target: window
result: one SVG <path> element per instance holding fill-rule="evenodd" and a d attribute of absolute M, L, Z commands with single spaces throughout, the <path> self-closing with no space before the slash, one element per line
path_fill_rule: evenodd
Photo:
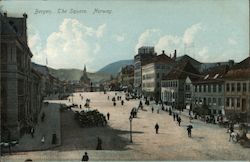
<path fill-rule="evenodd" d="M 213 92 L 216 92 L 216 84 L 213 84 Z"/>
<path fill-rule="evenodd" d="M 243 92 L 246 92 L 247 90 L 246 83 L 243 83 Z"/>
<path fill-rule="evenodd" d="M 199 92 L 201 92 L 201 85 L 199 85 Z"/>
<path fill-rule="evenodd" d="M 214 108 L 213 110 L 213 114 L 216 114 L 217 112 Z"/>
<path fill-rule="evenodd" d="M 231 105 L 233 108 L 235 104 L 234 103 L 234 98 L 231 98 Z"/>
<path fill-rule="evenodd" d="M 157 87 L 159 88 L 160 87 L 160 83 L 158 81 L 157 83 Z"/>
<path fill-rule="evenodd" d="M 197 85 L 195 85 L 195 92 L 197 92 Z"/>
<path fill-rule="evenodd" d="M 211 85 L 208 85 L 208 92 L 211 92 Z"/>
<path fill-rule="evenodd" d="M 158 72 L 157 74 L 157 78 L 161 77 L 160 76 Z"/>
<path fill-rule="evenodd" d="M 218 86 L 218 92 L 222 92 L 222 85 L 220 83 Z"/>
<path fill-rule="evenodd" d="M 213 98 L 213 104 L 216 105 L 216 98 Z"/>
<path fill-rule="evenodd" d="M 218 106 L 222 106 L 222 99 L 220 98 L 218 98 Z"/>
<path fill-rule="evenodd" d="M 231 92 L 234 92 L 235 90 L 235 83 L 231 83 Z"/>
<path fill-rule="evenodd" d="M 226 98 L 226 106 L 229 107 L 229 105 L 230 99 L 228 98 Z"/>
<path fill-rule="evenodd" d="M 240 92 L 241 90 L 241 83 L 237 83 L 237 92 Z"/>
<path fill-rule="evenodd" d="M 240 107 L 240 98 L 237 98 L 237 107 Z"/>
<path fill-rule="evenodd" d="M 230 90 L 229 83 L 227 83 L 226 86 L 226 91 L 229 92 Z"/>
<path fill-rule="evenodd" d="M 220 110 L 218 110 L 218 114 L 220 114 L 221 116 L 222 112 L 221 110 Z"/>
<path fill-rule="evenodd" d="M 203 85 L 203 91 L 206 92 L 206 85 Z"/>
<path fill-rule="evenodd" d="M 212 104 L 211 103 L 211 98 L 208 98 L 208 105 Z"/>

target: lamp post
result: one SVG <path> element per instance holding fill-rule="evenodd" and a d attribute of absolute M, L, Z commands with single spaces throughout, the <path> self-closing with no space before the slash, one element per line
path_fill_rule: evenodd
<path fill-rule="evenodd" d="M 132 120 L 133 118 L 131 114 L 129 118 L 130 124 L 130 143 L 133 143 L 132 138 Z"/>

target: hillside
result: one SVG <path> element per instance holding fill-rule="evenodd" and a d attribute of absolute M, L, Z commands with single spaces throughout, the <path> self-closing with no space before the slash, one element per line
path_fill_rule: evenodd
<path fill-rule="evenodd" d="M 122 67 L 124 66 L 133 64 L 134 61 L 132 60 L 122 60 L 112 63 L 109 64 L 99 70 L 98 73 L 103 73 L 112 74 L 113 76 L 117 75 L 117 74 Z"/>
<path fill-rule="evenodd" d="M 36 69 L 36 70 L 45 75 L 47 75 L 49 73 L 58 78 L 61 80 L 79 80 L 82 74 L 82 70 L 76 69 L 55 69 L 34 63 L 32 63 L 32 68 Z M 111 75 L 110 74 L 106 74 L 97 72 L 98 73 L 88 73 L 88 77 L 95 83 L 100 81 L 103 80 L 109 80 Z"/>

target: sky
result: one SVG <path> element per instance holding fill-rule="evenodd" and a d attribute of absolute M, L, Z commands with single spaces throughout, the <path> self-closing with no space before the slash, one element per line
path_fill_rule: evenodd
<path fill-rule="evenodd" d="M 201 62 L 211 62 L 226 61 L 232 59 L 238 62 L 249 56 L 249 5 L 248 0 L 166 0 L 167 1 L 160 0 L 152 1 L 148 0 L 126 1 L 117 1 L 113 0 L 105 1 L 91 0 L 85 1 L 15 1 L 0 1 L 1 10 L 8 13 L 8 16 L 14 16 L 21 17 L 24 12 L 28 14 L 27 24 L 28 42 L 30 48 L 33 54 L 32 61 L 44 65 L 46 64 L 46 58 L 49 66 L 57 69 L 62 68 L 72 68 L 83 69 L 85 64 L 87 67 L 87 71 L 94 72 L 108 64 L 117 61 L 127 59 L 132 59 L 137 53 L 138 48 L 142 46 L 154 46 L 157 53 L 160 54 L 163 49 L 168 56 L 177 50 L 177 56 L 187 54 Z"/>

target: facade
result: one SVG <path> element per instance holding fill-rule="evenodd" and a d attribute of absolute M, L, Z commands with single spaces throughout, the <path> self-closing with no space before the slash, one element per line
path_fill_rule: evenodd
<path fill-rule="evenodd" d="M 150 60 L 143 65 L 142 66 L 142 94 L 145 96 L 154 98 L 158 100 L 160 100 L 161 92 L 161 83 L 162 77 L 169 73 L 172 67 L 174 66 L 175 62 L 174 60 L 166 55 L 165 54 L 163 50 L 163 53 L 160 55 L 156 56 L 151 60 Z"/>
<path fill-rule="evenodd" d="M 230 70 L 228 72 L 225 76 L 225 106 L 226 116 L 230 118 L 238 118 L 243 122 L 250 122 L 250 57 L 249 57 L 237 64 Z"/>
<path fill-rule="evenodd" d="M 154 47 L 149 47 L 143 46 L 138 49 L 138 54 L 134 56 L 134 88 L 135 92 L 137 95 L 141 95 L 142 87 L 142 65 L 145 61 L 150 60 L 156 56 L 155 52 Z"/>
<path fill-rule="evenodd" d="M 224 94 L 225 90 L 224 85 L 224 77 L 228 70 L 229 70 L 229 66 L 225 65 L 219 65 L 217 66 L 209 69 L 202 73 L 201 76 L 192 82 L 192 106 L 195 107 L 201 107 L 205 105 L 209 108 L 210 112 L 210 114 L 215 115 L 225 115 L 224 106 Z"/>
<path fill-rule="evenodd" d="M 118 74 L 118 82 L 120 83 L 120 87 L 125 90 L 129 90 L 127 91 L 132 92 L 133 88 L 134 80 L 134 65 L 128 65 L 124 67 L 123 67 L 119 73 Z"/>
<path fill-rule="evenodd" d="M 0 14 L 1 18 L 1 118 L 1 123 L 2 139 L 5 139 L 6 132 L 10 134 L 9 138 L 14 139 L 18 139 L 20 136 L 20 132 L 28 126 L 33 124 L 33 121 L 31 113 L 31 95 L 30 97 L 32 79 L 31 76 L 31 60 L 32 54 L 27 44 L 26 21 L 27 15 L 23 13 L 23 17 L 18 18 L 14 17 L 7 17 L 7 13 L 4 13 L 4 15 Z"/>
<path fill-rule="evenodd" d="M 184 62 L 180 62 L 175 66 L 173 68 L 167 75 L 163 77 L 161 84 L 161 99 L 165 104 L 170 105 L 174 108 L 178 109 L 182 109 L 185 108 L 185 85 L 186 79 L 189 75 L 190 78 L 197 77 L 197 76 L 199 73 L 197 69 L 195 69 L 189 61 L 182 61 Z"/>

